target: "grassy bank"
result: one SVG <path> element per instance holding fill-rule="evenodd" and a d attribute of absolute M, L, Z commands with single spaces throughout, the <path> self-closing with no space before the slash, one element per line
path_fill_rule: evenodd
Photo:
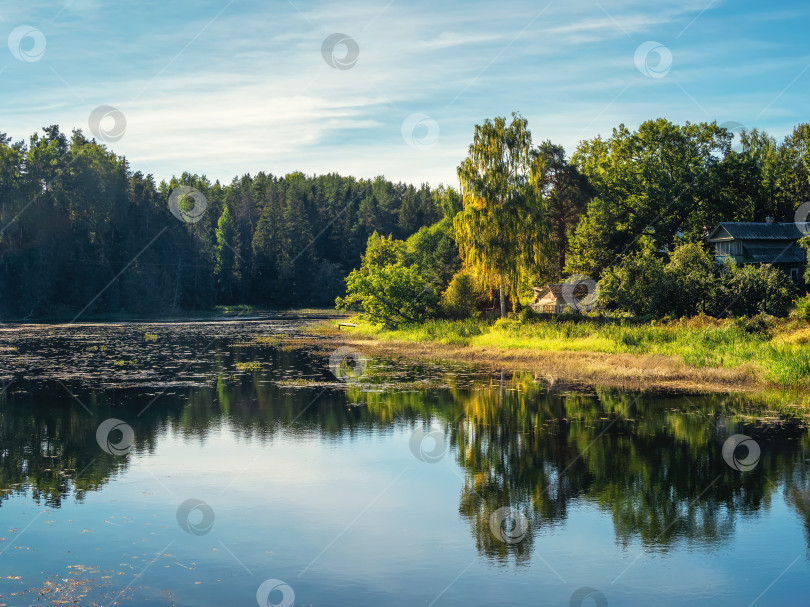
<path fill-rule="evenodd" d="M 436 320 L 388 331 L 356 319 L 357 327 L 341 330 L 342 340 L 370 348 L 408 355 L 445 357 L 496 364 L 527 362 L 527 368 L 562 379 L 627 385 L 716 390 L 773 387 L 800 389 L 810 385 L 810 323 L 792 319 L 758 318 L 747 320 L 716 320 L 709 316 L 668 322 L 634 322 L 628 319 L 587 318 L 471 320 L 460 321 Z"/>

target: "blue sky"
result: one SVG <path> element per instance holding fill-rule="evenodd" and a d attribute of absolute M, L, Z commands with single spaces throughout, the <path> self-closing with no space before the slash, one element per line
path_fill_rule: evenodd
<path fill-rule="evenodd" d="M 126 120 L 126 130 L 110 147 L 130 160 L 132 167 L 163 179 L 187 170 L 225 181 L 245 172 L 337 172 L 366 178 L 381 174 L 396 181 L 457 184 L 455 169 L 464 157 L 476 122 L 517 110 L 527 116 L 535 141 L 550 139 L 572 152 L 581 139 L 608 134 L 620 122 L 635 128 L 641 121 L 661 116 L 676 122 L 717 120 L 765 129 L 780 139 L 809 117 L 810 49 L 806 35 L 810 5 L 796 1 L 770 6 L 749 0 L 575 1 L 558 0 L 486 2 L 378 0 L 356 2 L 227 0 L 106 2 L 100 0 L 0 1 L 0 38 L 11 42 L 0 46 L 0 131 L 22 140 L 49 123 L 90 132 L 89 115 L 100 105 L 115 107 Z M 322 54 L 323 41 L 336 32 L 352 38 L 360 52 L 350 69 L 333 68 Z M 337 45 L 334 58 L 353 63 L 345 45 Z M 109 115 L 100 127 L 114 132 L 115 115 Z"/>

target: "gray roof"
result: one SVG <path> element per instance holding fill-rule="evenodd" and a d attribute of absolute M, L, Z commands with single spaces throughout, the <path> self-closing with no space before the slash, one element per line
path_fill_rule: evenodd
<path fill-rule="evenodd" d="M 714 242 L 728 240 L 791 240 L 795 241 L 810 234 L 810 223 L 787 223 L 729 222 L 721 222 L 710 234 L 708 240 Z"/>
<path fill-rule="evenodd" d="M 746 260 L 750 260 L 757 263 L 789 263 L 798 264 L 805 263 L 806 259 L 805 251 L 797 244 L 794 242 L 786 245 L 775 245 L 760 243 L 747 243 L 743 245 L 746 255 Z"/>

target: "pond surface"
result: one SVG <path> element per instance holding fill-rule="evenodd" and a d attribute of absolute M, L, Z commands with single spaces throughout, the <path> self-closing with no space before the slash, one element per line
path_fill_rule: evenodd
<path fill-rule="evenodd" d="M 304 346 L 299 322 L 267 319 L 252 322 L 3 327 L 0 336 L 0 605 L 112 604 L 281 606 L 418 605 L 807 605 L 810 594 L 810 466 L 807 429 L 796 420 L 752 417 L 756 404 L 739 397 L 676 397 L 544 387 L 522 374 L 480 374 L 453 365 L 408 366 L 340 351 L 329 356 Z M 729 437 L 739 434 L 752 438 L 736 447 Z"/>

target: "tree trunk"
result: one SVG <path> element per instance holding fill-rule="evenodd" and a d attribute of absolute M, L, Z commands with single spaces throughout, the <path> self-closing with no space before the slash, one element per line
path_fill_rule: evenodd
<path fill-rule="evenodd" d="M 500 314 L 501 318 L 506 318 L 506 302 L 504 292 L 503 283 L 502 281 L 499 288 L 500 310 Z"/>

